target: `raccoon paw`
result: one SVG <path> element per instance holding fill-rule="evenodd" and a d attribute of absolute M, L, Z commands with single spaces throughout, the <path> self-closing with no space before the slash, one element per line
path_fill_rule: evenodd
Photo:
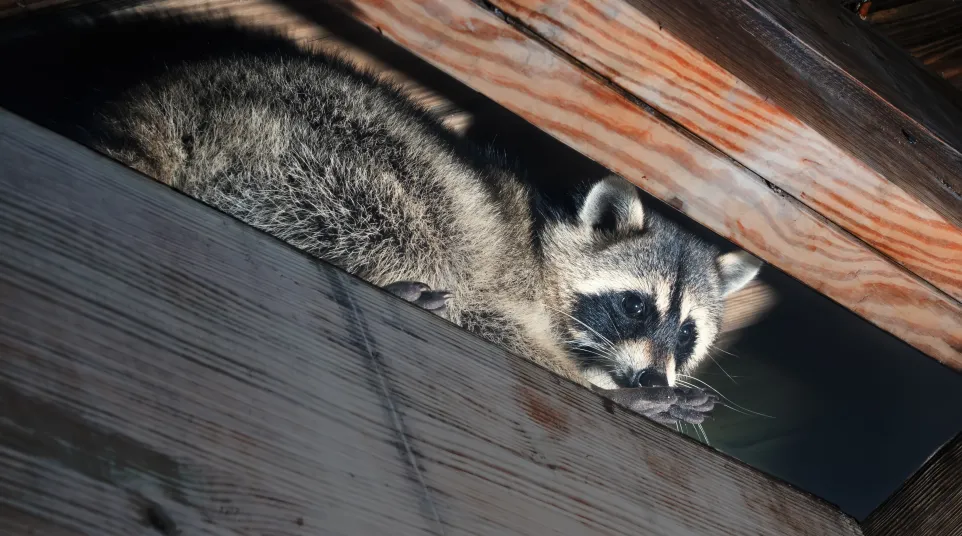
<path fill-rule="evenodd" d="M 714 408 L 717 401 L 717 396 L 697 388 L 675 388 L 677 400 L 667 411 L 659 415 L 657 420 L 673 426 L 677 423 L 701 424 Z"/>
<path fill-rule="evenodd" d="M 604 394 L 616 402 L 624 405 L 636 412 L 662 424 L 674 426 L 680 422 L 695 424 L 700 424 L 713 409 L 717 399 L 714 395 L 697 388 L 646 387 L 607 390 Z"/>
<path fill-rule="evenodd" d="M 640 414 L 651 417 L 668 411 L 678 400 L 678 396 L 672 387 L 639 387 L 608 390 L 604 390 L 603 394 L 614 401 L 627 407 Z"/>
<path fill-rule="evenodd" d="M 399 281 L 387 285 L 383 288 L 398 297 L 436 314 L 443 315 L 446 311 L 449 300 L 452 296 L 451 292 L 444 290 L 432 290 L 428 285 L 419 282 L 405 281 Z"/>

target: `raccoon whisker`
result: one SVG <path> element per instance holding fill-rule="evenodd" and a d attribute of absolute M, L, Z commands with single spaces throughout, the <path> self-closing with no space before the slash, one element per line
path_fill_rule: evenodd
<path fill-rule="evenodd" d="M 693 425 L 692 424 L 692 429 L 695 437 L 700 443 L 702 439 L 700 435 L 698 432 L 697 428 Z M 682 421 L 678 421 L 680 422 L 682 427 L 685 432 L 687 436 L 688 434 L 690 438 L 691 437 L 687 432 L 687 428 L 686 424 L 690 424 Z"/>
<path fill-rule="evenodd" d="M 581 338 L 572 338 L 564 342 L 570 346 L 586 349 L 591 349 L 602 352 L 614 358 L 616 353 L 613 347 L 603 342 L 597 342 Z"/>
<path fill-rule="evenodd" d="M 565 341 L 570 347 L 584 351 L 590 355 L 601 359 L 606 362 L 603 367 L 608 372 L 612 372 L 617 370 L 622 367 L 619 362 L 603 347 L 599 347 L 587 341 L 573 340 Z"/>
<path fill-rule="evenodd" d="M 733 384 L 737 385 L 737 381 L 731 376 L 711 354 L 711 351 L 705 353 L 719 369 L 731 380 Z"/>
<path fill-rule="evenodd" d="M 609 353 L 610 348 L 604 345 L 599 345 L 599 344 L 589 340 L 574 338 L 576 339 L 570 339 L 564 342 L 568 345 L 584 349 L 589 349 L 601 352 Z"/>
<path fill-rule="evenodd" d="M 716 350 L 728 355 L 736 358 L 740 358 L 740 356 L 730 352 L 718 347 L 716 347 L 712 350 Z"/>
<path fill-rule="evenodd" d="M 774 419 L 774 417 L 742 408 L 739 406 L 735 406 L 724 403 L 719 403 L 716 405 L 728 408 L 738 413 L 748 416 L 759 416 Z"/>
<path fill-rule="evenodd" d="M 614 343 L 589 326 L 585 323 L 571 315 L 553 307 L 549 306 L 545 304 L 544 306 L 549 309 L 553 310 L 558 313 L 564 315 L 577 322 L 592 332 L 600 338 L 610 346 L 611 350 L 616 350 Z"/>
<path fill-rule="evenodd" d="M 695 424 L 696 429 L 700 430 L 701 433 L 707 446 L 711 446 L 711 444 L 708 438 L 707 433 L 704 428 L 702 424 Z"/>
<path fill-rule="evenodd" d="M 594 357 L 597 357 L 603 360 L 611 363 L 609 366 L 612 370 L 618 369 L 617 368 L 618 363 L 610 356 L 604 352 L 600 352 L 596 349 L 588 347 L 581 347 L 580 350 L 584 351 L 588 354 Z"/>
<path fill-rule="evenodd" d="M 603 354 L 607 356 L 609 349 L 605 346 L 594 343 L 595 342 L 579 339 L 571 339 L 564 341 L 564 344 L 574 348 L 585 350 L 590 350 L 599 355 Z"/>
<path fill-rule="evenodd" d="M 676 383 L 684 387 L 699 389 L 699 387 L 695 384 L 690 383 L 682 380 L 676 379 Z"/>
<path fill-rule="evenodd" d="M 699 442 L 701 441 L 701 437 L 697 430 L 693 425 L 692 428 L 695 437 Z M 690 424 L 682 422 L 682 426 L 686 431 L 686 435 L 687 433 L 687 428 L 686 424 Z"/>
<path fill-rule="evenodd" d="M 611 323 L 614 328 L 616 333 L 620 339 L 624 339 L 624 336 L 621 334 L 617 324 L 611 314 L 610 310 L 608 308 L 604 308 L 605 312 L 611 322 Z"/>
<path fill-rule="evenodd" d="M 736 411 L 740 410 L 746 414 L 750 414 L 767 418 L 774 419 L 775 417 L 751 410 L 743 407 L 735 403 L 730 399 L 724 395 L 714 387 L 704 381 L 692 376 L 681 374 L 678 375 L 699 383 L 712 391 L 729 404 L 722 404 Z"/>

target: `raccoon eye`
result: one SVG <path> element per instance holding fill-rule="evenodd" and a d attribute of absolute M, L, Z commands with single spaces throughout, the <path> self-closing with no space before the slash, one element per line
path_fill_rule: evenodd
<path fill-rule="evenodd" d="M 693 324 L 687 322 L 680 327 L 678 334 L 677 339 L 679 346 L 683 347 L 687 346 L 692 343 L 695 333 L 695 328 Z"/>
<path fill-rule="evenodd" d="M 642 316 L 645 312 L 645 305 L 643 299 L 639 296 L 635 294 L 628 294 L 623 298 L 622 305 L 624 313 L 629 317 L 638 318 Z"/>

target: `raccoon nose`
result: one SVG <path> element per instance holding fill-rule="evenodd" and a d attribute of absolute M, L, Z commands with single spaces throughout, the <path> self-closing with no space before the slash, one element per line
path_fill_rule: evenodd
<path fill-rule="evenodd" d="M 668 387 L 668 380 L 666 375 L 659 371 L 652 369 L 644 369 L 637 373 L 632 380 L 632 385 L 635 387 Z"/>

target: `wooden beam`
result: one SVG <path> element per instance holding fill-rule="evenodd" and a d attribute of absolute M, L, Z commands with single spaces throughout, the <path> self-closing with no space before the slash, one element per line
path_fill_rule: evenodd
<path fill-rule="evenodd" d="M 934 76 L 897 45 L 877 34 L 855 14 L 841 10 L 838 3 L 814 0 L 627 0 L 631 5 L 810 126 L 957 225 L 962 226 L 962 108 L 953 86 Z"/>
<path fill-rule="evenodd" d="M 623 176 L 712 229 L 931 356 L 962 370 L 962 305 L 883 256 L 761 178 L 651 109 L 641 106 L 618 89 L 602 83 L 549 48 L 529 37 L 470 0 L 353 0 L 353 16 L 572 147 Z M 308 6 L 302 12 L 310 18 Z"/>
<path fill-rule="evenodd" d="M 0 533 L 130 535 L 150 529 L 159 534 L 491 534 L 597 533 L 678 536 L 683 534 L 860 535 L 856 523 L 833 508 L 646 419 L 606 403 L 592 393 L 251 228 L 55 135 L 2 111 L 0 125 L 0 350 Z"/>
<path fill-rule="evenodd" d="M 962 230 L 775 104 L 630 5 L 626 0 L 490 0 L 490 4 L 588 67 L 711 144 L 784 191 L 955 298 L 962 301 Z"/>
<path fill-rule="evenodd" d="M 962 536 L 962 449 L 962 433 L 941 449 L 893 495 L 869 516 L 862 524 L 866 536 Z"/>

